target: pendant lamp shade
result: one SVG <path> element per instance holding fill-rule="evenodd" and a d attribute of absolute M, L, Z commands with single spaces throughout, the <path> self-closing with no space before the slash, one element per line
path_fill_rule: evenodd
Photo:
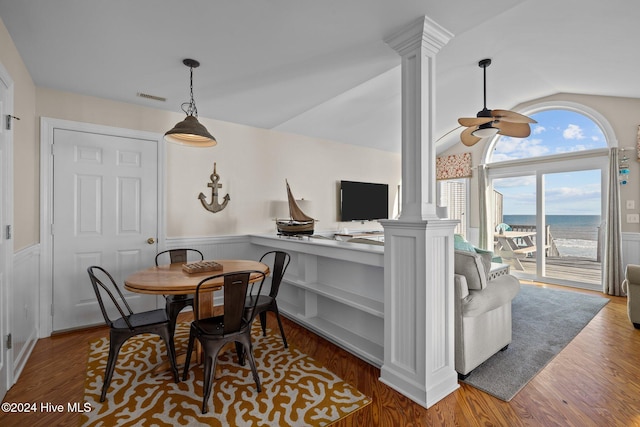
<path fill-rule="evenodd" d="M 169 142 L 196 147 L 210 147 L 216 145 L 217 141 L 201 123 L 197 119 L 197 110 L 193 95 L 193 68 L 197 68 L 200 65 L 198 61 L 191 59 L 184 59 L 183 63 L 190 68 L 190 101 L 182 104 L 182 109 L 187 115 L 185 119 L 177 124 L 171 129 L 165 133 L 164 139 Z"/>
<path fill-rule="evenodd" d="M 184 120 L 178 123 L 170 130 L 166 132 L 164 137 L 166 141 L 183 145 L 202 147 L 208 147 L 216 145 L 217 143 L 216 139 L 209 133 L 205 126 L 200 123 L 195 116 L 188 115 Z"/>

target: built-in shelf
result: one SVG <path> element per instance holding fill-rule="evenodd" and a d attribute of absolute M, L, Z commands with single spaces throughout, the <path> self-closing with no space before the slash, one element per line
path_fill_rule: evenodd
<path fill-rule="evenodd" d="M 363 295 L 360 295 L 329 286 L 318 283 L 305 283 L 299 280 L 289 280 L 285 279 L 284 282 L 323 296 L 359 310 L 369 313 L 380 318 L 384 318 L 384 305 L 383 301 L 378 301 Z"/>
<path fill-rule="evenodd" d="M 336 324 L 319 317 L 305 317 L 298 313 L 295 313 L 295 308 L 287 303 L 279 304 L 279 308 L 282 315 L 312 331 L 369 363 L 377 367 L 381 367 L 383 363 L 384 350 L 383 346 L 354 333 L 347 329 Z"/>
<path fill-rule="evenodd" d="M 291 254 L 291 262 L 282 282 L 278 296 L 278 305 L 282 314 L 375 366 L 379 367 L 383 364 L 384 350 L 384 248 L 380 246 L 344 242 L 326 239 L 287 239 L 272 235 L 251 235 L 251 242 L 259 251 L 274 250 L 283 250 Z"/>

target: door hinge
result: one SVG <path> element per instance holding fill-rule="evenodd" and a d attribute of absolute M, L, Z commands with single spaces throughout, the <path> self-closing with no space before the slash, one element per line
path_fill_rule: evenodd
<path fill-rule="evenodd" d="M 7 225 L 6 227 L 5 236 L 6 240 L 10 240 L 12 237 L 12 227 L 11 225 Z"/>
<path fill-rule="evenodd" d="M 6 347 L 7 349 L 11 349 L 12 347 L 12 335 L 13 334 L 9 333 L 6 338 Z"/>
<path fill-rule="evenodd" d="M 19 118 L 9 114 L 7 114 L 6 117 L 6 123 L 5 121 L 6 130 L 11 130 L 12 124 L 12 119 L 19 120 L 21 119 Z"/>

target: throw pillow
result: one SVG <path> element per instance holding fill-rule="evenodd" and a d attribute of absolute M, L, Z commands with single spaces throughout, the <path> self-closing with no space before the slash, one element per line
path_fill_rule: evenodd
<path fill-rule="evenodd" d="M 488 272 L 485 269 L 485 264 L 483 261 L 483 256 L 474 252 L 462 251 L 457 251 L 456 249 L 454 257 L 454 273 L 465 276 L 467 283 L 468 289 L 480 290 L 485 288 L 487 285 L 487 276 Z"/>
<path fill-rule="evenodd" d="M 475 252 L 475 248 L 474 247 L 471 243 L 467 241 L 460 235 L 456 234 L 455 236 L 454 234 L 454 249 L 457 250 L 471 252 Z"/>

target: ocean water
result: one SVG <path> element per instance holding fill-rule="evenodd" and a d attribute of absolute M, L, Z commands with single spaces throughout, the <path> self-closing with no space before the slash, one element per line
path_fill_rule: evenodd
<path fill-rule="evenodd" d="M 602 222 L 600 215 L 546 215 L 546 221 L 561 256 L 583 257 L 595 259 L 597 254 L 597 248 L 598 228 Z M 536 221 L 536 215 L 503 215 L 503 221 L 508 224 L 521 225 L 535 225 Z"/>

